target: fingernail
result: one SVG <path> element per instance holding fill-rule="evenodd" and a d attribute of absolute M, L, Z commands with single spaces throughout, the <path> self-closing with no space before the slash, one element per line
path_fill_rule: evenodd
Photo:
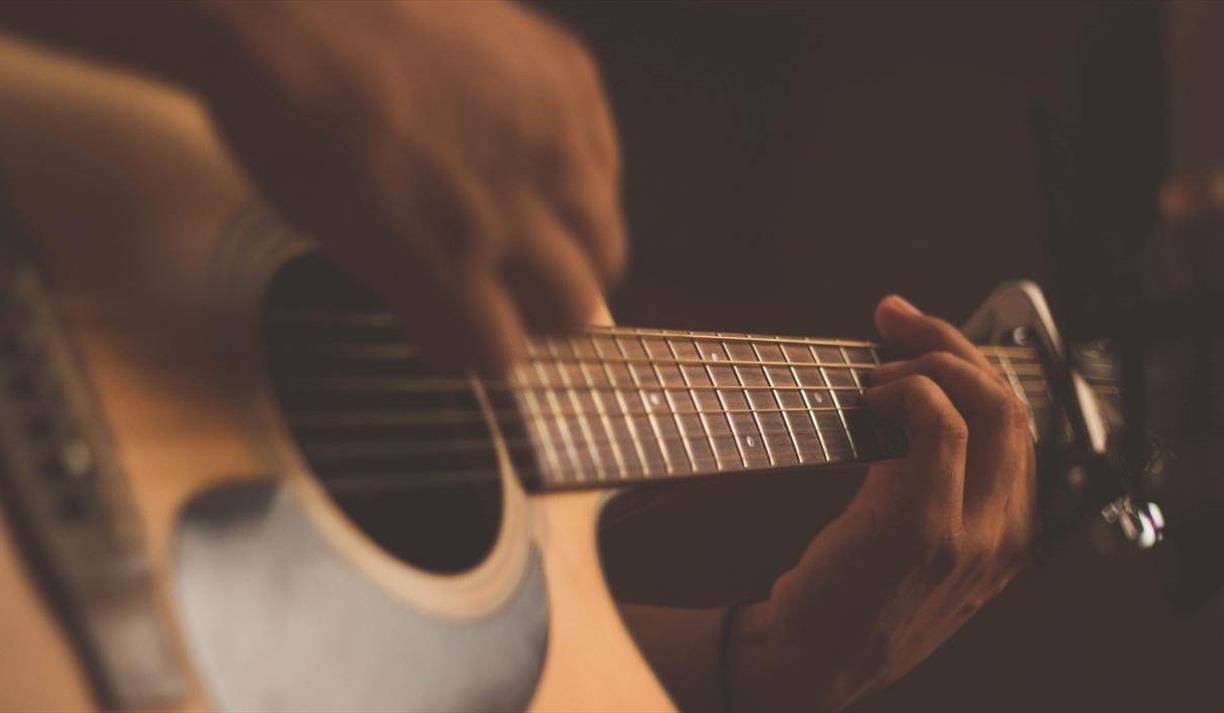
<path fill-rule="evenodd" d="M 920 315 L 922 312 L 906 299 L 898 295 L 890 295 L 889 300 L 898 310 L 911 315 Z"/>

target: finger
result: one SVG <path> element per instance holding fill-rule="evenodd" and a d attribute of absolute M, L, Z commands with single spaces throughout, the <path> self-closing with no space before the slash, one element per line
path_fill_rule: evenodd
<path fill-rule="evenodd" d="M 903 461 L 903 489 L 909 502 L 918 506 L 937 527 L 961 526 L 967 437 L 968 431 L 964 420 L 943 391 L 928 377 L 914 375 L 865 390 L 864 401 L 877 416 L 904 426 L 909 439 L 909 450 Z"/>
<path fill-rule="evenodd" d="M 424 359 L 440 371 L 455 373 L 475 367 L 491 374 L 501 374 L 523 349 L 524 329 L 512 302 L 485 266 L 456 268 L 444 272 L 446 279 L 440 279 L 437 267 L 407 254 L 401 246 L 392 243 L 379 250 L 352 248 L 341 251 L 328 246 L 326 252 L 351 274 L 358 276 L 380 296 L 389 310 L 398 316 L 401 331 L 421 348 Z"/>
<path fill-rule="evenodd" d="M 424 356 L 437 370 L 452 372 L 473 368 L 492 376 L 503 375 L 515 359 L 523 353 L 526 338 L 524 325 L 513 300 L 491 274 L 481 274 L 466 278 L 459 277 L 450 285 L 442 289 L 427 291 L 384 287 L 379 290 L 388 298 L 388 305 L 402 317 L 405 331 L 420 343 Z"/>
<path fill-rule="evenodd" d="M 619 136 L 610 104 L 606 93 L 598 66 L 588 53 L 582 51 L 575 62 L 580 91 L 585 93 L 587 100 L 584 105 L 588 112 L 582 119 L 581 129 L 585 134 L 585 144 L 595 164 L 605 171 L 614 183 L 619 183 L 622 157 L 620 150 Z"/>
<path fill-rule="evenodd" d="M 995 525 L 1005 519 L 1005 503 L 1015 489 L 1014 479 L 1019 470 L 1014 467 L 1014 460 L 1025 456 L 1024 446 L 1030 438 L 1028 412 L 1012 390 L 980 369 L 950 352 L 930 352 L 915 359 L 883 365 L 872 372 L 872 384 L 885 384 L 916 375 L 929 377 L 945 392 L 968 424 L 969 440 L 967 453 L 964 509 L 966 522 L 972 526 L 977 523 Z"/>
<path fill-rule="evenodd" d="M 623 214 L 620 203 L 620 149 L 615 125 L 596 64 L 586 48 L 567 32 L 559 30 L 555 35 L 560 61 L 556 81 L 576 91 L 575 100 L 566 104 L 557 125 L 549 160 L 542 161 L 540 174 L 546 194 L 555 197 L 554 211 L 572 232 L 575 240 L 586 252 L 602 283 L 608 285 L 617 281 L 624 270 L 627 254 Z"/>
<path fill-rule="evenodd" d="M 589 323 L 601 298 L 600 283 L 588 257 L 575 242 L 570 231 L 536 201 L 527 199 L 520 235 L 516 240 L 513 252 L 505 257 L 500 272 L 528 327 L 537 332 L 550 333 L 574 330 Z"/>
<path fill-rule="evenodd" d="M 953 326 L 943 320 L 923 314 L 907 301 L 896 295 L 891 295 L 880 302 L 875 311 L 875 322 L 877 329 L 887 344 L 910 355 L 916 355 L 932 351 L 948 351 L 985 370 L 990 374 L 994 373 L 984 355 Z"/>
<path fill-rule="evenodd" d="M 931 351 L 913 359 L 887 363 L 873 369 L 870 374 L 870 384 L 880 385 L 913 375 L 924 375 L 936 382 L 966 419 L 972 419 L 991 424 L 1005 420 L 1014 415 L 1014 393 L 982 369 L 950 351 Z"/>
<path fill-rule="evenodd" d="M 556 210 L 561 222 L 570 232 L 575 243 L 581 247 L 598 275 L 601 284 L 607 286 L 615 283 L 623 275 L 628 255 L 628 248 L 619 196 L 619 185 L 595 167 L 586 165 L 570 168 L 560 179 L 554 189 L 557 201 Z"/>

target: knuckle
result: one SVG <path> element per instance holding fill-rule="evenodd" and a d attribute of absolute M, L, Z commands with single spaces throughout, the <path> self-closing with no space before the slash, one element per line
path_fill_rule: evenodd
<path fill-rule="evenodd" d="M 932 318 L 933 328 L 938 335 L 941 342 L 945 344 L 954 344 L 959 340 L 963 339 L 963 336 L 959 329 L 950 323 L 940 318 Z"/>
<path fill-rule="evenodd" d="M 1013 393 L 1009 390 L 1006 401 L 1007 405 L 1007 413 L 1010 425 L 1020 428 L 1027 428 L 1029 424 L 1030 414 L 1029 408 Z"/>
<path fill-rule="evenodd" d="M 930 410 L 937 406 L 943 399 L 943 392 L 935 381 L 925 374 L 917 374 L 904 378 L 903 385 L 909 405 L 917 409 Z"/>
<path fill-rule="evenodd" d="M 612 229 L 604 232 L 598 240 L 599 244 L 598 255 L 599 266 L 608 283 L 619 280 L 624 274 L 628 264 L 628 247 L 624 238 L 624 232 L 617 226 Z"/>
<path fill-rule="evenodd" d="M 1027 430 L 1029 423 L 1029 411 L 1027 407 L 1009 387 L 999 386 L 994 399 L 996 421 L 1005 428 L 1016 430 Z"/>
<path fill-rule="evenodd" d="M 1028 559 L 1031 547 L 1030 538 L 1015 529 L 1011 529 L 1002 538 L 998 547 L 998 558 L 1008 571 L 1013 571 L 1024 566 Z"/>
<path fill-rule="evenodd" d="M 944 374 L 956 367 L 960 359 L 951 352 L 944 350 L 940 350 L 926 354 L 922 358 L 928 368 L 935 373 Z"/>
<path fill-rule="evenodd" d="M 906 398 L 909 409 L 916 417 L 915 421 L 920 424 L 942 443 L 953 446 L 967 442 L 969 435 L 967 423 L 957 410 L 951 406 L 942 390 L 934 380 L 924 375 L 916 375 L 906 379 Z"/>
<path fill-rule="evenodd" d="M 598 71 L 597 64 L 591 52 L 579 37 L 563 27 L 554 26 L 553 30 L 554 46 L 558 56 L 571 71 L 570 78 L 579 84 L 589 84 L 598 83 Z"/>
<path fill-rule="evenodd" d="M 950 446 L 966 444 L 969 439 L 969 428 L 964 418 L 954 411 L 940 412 L 937 421 L 937 428 L 940 441 Z"/>
<path fill-rule="evenodd" d="M 936 582 L 941 582 L 947 579 L 957 572 L 963 569 L 968 550 L 960 538 L 947 535 L 936 539 L 930 546 L 926 554 L 926 560 L 925 564 L 931 579 Z"/>
<path fill-rule="evenodd" d="M 928 315 L 924 317 L 925 324 L 925 328 L 931 348 L 940 348 L 944 345 L 948 345 L 954 342 L 956 337 L 960 334 L 958 330 L 949 323 L 942 319 Z"/>
<path fill-rule="evenodd" d="M 600 82 L 598 66 L 593 56 L 584 44 L 575 38 L 571 38 L 570 45 L 570 54 L 572 63 L 581 82 L 593 86 L 598 86 Z"/>
<path fill-rule="evenodd" d="M 941 521 L 930 522 L 914 535 L 915 566 L 925 573 L 929 580 L 936 583 L 944 581 L 963 568 L 964 559 L 968 553 L 963 537 L 958 534 L 954 528 Z"/>

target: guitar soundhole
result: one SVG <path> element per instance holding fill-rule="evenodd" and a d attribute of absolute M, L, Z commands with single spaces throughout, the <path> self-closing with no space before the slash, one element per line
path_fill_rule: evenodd
<path fill-rule="evenodd" d="M 262 333 L 271 383 L 291 433 L 303 457 L 342 511 L 370 538 L 403 561 L 429 571 L 454 574 L 480 564 L 495 542 L 501 521 L 502 494 L 493 440 L 477 397 L 465 376 L 433 374 L 401 335 L 395 320 L 369 291 L 359 287 L 318 258 L 305 256 L 290 263 L 274 278 L 266 297 Z"/>

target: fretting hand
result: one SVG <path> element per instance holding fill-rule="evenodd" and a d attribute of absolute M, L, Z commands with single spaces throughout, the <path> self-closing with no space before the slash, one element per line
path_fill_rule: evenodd
<path fill-rule="evenodd" d="M 877 328 L 886 343 L 912 358 L 876 368 L 865 396 L 867 406 L 880 417 L 904 426 L 910 443 L 906 458 L 874 464 L 852 505 L 811 543 L 797 565 L 776 581 L 769 600 L 740 610 L 729 644 L 729 687 L 735 707 L 747 710 L 842 708 L 863 694 L 890 683 L 917 665 L 1008 583 L 1028 557 L 1034 532 L 1035 466 L 1027 410 L 979 352 L 952 325 L 921 313 L 895 296 L 882 302 L 876 312 Z"/>

